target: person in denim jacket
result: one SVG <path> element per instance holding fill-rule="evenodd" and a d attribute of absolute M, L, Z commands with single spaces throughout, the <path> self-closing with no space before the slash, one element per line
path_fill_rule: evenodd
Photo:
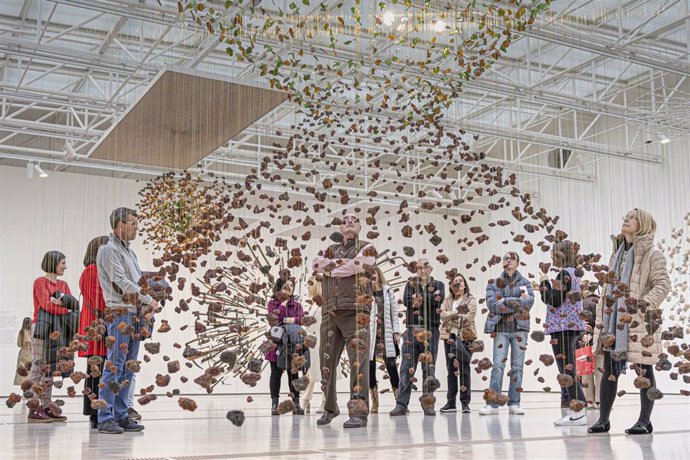
<path fill-rule="evenodd" d="M 517 269 L 520 261 L 517 252 L 508 252 L 503 259 L 503 272 L 498 279 L 487 285 L 486 300 L 489 311 L 485 325 L 485 333 L 491 334 L 494 338 L 493 349 L 493 365 L 490 382 L 490 389 L 497 394 L 501 394 L 505 367 L 510 347 L 510 382 L 508 396 L 508 405 L 511 414 L 525 414 L 520 405 L 520 395 L 528 333 L 530 328 L 530 311 L 533 305 L 535 298 L 531 284 Z M 489 415 L 498 414 L 498 404 L 490 401 L 484 408 L 479 411 L 481 415 Z"/>

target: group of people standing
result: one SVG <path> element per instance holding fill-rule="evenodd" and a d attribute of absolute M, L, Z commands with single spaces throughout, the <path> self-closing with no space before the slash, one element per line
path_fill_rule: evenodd
<path fill-rule="evenodd" d="M 307 367 L 310 377 L 302 408 L 297 373 L 287 361 L 291 354 L 280 349 L 266 351 L 265 359 L 271 364 L 270 386 L 273 413 L 277 415 L 282 375 L 287 372 L 296 415 L 309 411 L 314 385 L 319 378 L 324 400 L 318 425 L 327 425 L 340 414 L 336 393 L 337 371 L 343 350 L 348 354 L 350 370 L 350 396 L 346 428 L 367 427 L 368 414 L 378 412 L 377 358 L 387 372 L 396 402 L 390 416 L 407 416 L 412 390 L 421 387 L 420 402 L 425 416 L 435 416 L 436 391 L 441 386 L 434 373 L 439 351 L 443 350 L 447 372 L 447 395 L 441 413 L 458 411 L 470 412 L 472 359 L 478 348 L 476 321 L 479 306 L 464 275 L 454 269 L 448 286 L 432 276 L 433 268 L 425 257 L 414 262 L 415 277 L 406 282 L 402 300 L 404 314 L 399 314 L 398 302 L 377 262 L 374 245 L 358 238 L 362 226 L 356 215 L 344 215 L 340 228 L 341 240 L 325 249 L 313 262 L 314 275 L 308 288 L 311 299 L 320 307 L 318 353 Z M 80 283 L 82 310 L 63 279 L 67 258 L 57 250 L 46 253 L 41 265 L 45 275 L 34 281 L 34 312 L 30 328 L 25 321 L 17 344 L 32 353 L 20 355 L 18 366 L 31 367 L 25 393 L 41 402 L 29 408 L 28 422 L 47 423 L 66 420 L 51 399 L 52 375 L 71 370 L 60 367 L 60 355 L 54 349 L 55 334 L 70 337 L 67 324 L 74 322 L 76 308 L 79 334 L 90 338 L 78 350 L 88 363 L 84 391 L 84 413 L 99 432 L 113 434 L 145 429 L 135 419 L 140 417 L 133 408 L 134 375 L 140 342 L 150 336 L 150 320 L 160 306 L 153 296 L 143 293 L 139 283 L 143 274 L 129 243 L 137 236 L 137 214 L 129 208 L 118 208 L 109 216 L 113 234 L 92 239 L 87 248 Z M 595 399 L 600 405 L 599 419 L 588 430 L 595 433 L 610 430 L 609 415 L 616 396 L 618 378 L 629 368 L 646 377 L 655 387 L 654 368 L 661 352 L 661 330 L 653 327 L 650 312 L 657 312 L 671 287 L 664 254 L 653 245 L 656 224 L 650 213 L 637 208 L 625 215 L 620 235 L 615 238 L 609 269 L 629 290 L 628 296 L 616 296 L 614 283 L 605 284 L 592 316 L 585 314 L 582 274 L 578 269 L 578 244 L 562 240 L 553 244 L 552 263 L 559 273 L 552 281 L 544 269 L 538 290 L 547 308 L 544 333 L 550 336 L 560 376 L 566 376 L 562 402 L 572 409 L 554 423 L 559 426 L 587 425 L 583 410 L 569 402 Z M 502 259 L 503 272 L 488 283 L 485 295 L 487 312 L 484 330 L 493 340 L 490 381 L 481 415 L 497 415 L 501 405 L 507 405 L 511 414 L 525 414 L 520 404 L 524 363 L 535 295 L 532 284 L 519 272 L 520 256 L 510 251 Z M 273 297 L 267 307 L 272 324 L 283 326 L 288 337 L 303 337 L 304 310 L 293 294 L 296 285 L 288 274 L 277 279 Z M 589 397 L 585 397 L 581 376 L 577 375 L 575 353 L 579 343 L 593 341 L 596 376 L 588 379 Z M 640 418 L 626 433 L 634 434 L 652 433 L 651 414 L 654 402 L 646 388 L 640 392 L 641 406 Z M 505 366 L 510 359 L 508 396 L 502 394 Z M 651 336 L 654 342 L 643 347 L 639 338 Z M 423 370 L 420 386 L 415 375 L 419 362 Z M 96 399 L 105 401 L 105 407 L 93 407 Z M 104 320 L 106 309 L 112 317 Z"/>
<path fill-rule="evenodd" d="M 129 243 L 136 238 L 138 219 L 135 210 L 119 207 L 110 215 L 111 235 L 95 237 L 87 246 L 83 262 L 84 268 L 79 281 L 81 302 L 74 298 L 67 283 L 61 279 L 67 268 L 67 257 L 59 251 L 50 251 L 44 255 L 41 267 L 45 274 L 35 280 L 33 288 L 34 313 L 30 328 L 22 337 L 29 337 L 32 351 L 30 366 L 27 385 L 23 379 L 19 382 L 28 397 L 39 400 L 40 404 L 29 406 L 28 423 L 63 422 L 67 419 L 52 400 L 53 376 L 57 373 L 67 377 L 73 372 L 64 356 L 55 352 L 56 346 L 68 344 L 76 333 L 89 339 L 82 341 L 78 348 L 78 355 L 87 359 L 84 388 L 84 415 L 89 416 L 91 427 L 101 433 L 118 434 L 128 431 L 142 431 L 144 426 L 136 422 L 142 418 L 133 407 L 136 366 L 140 342 L 150 335 L 148 316 L 159 308 L 158 301 L 148 294 L 143 294 L 139 283 L 143 275 L 136 256 Z M 104 408 L 93 402 L 98 400 L 106 402 Z M 111 317 L 106 319 L 106 309 Z"/>
<path fill-rule="evenodd" d="M 466 278 L 456 270 L 446 294 L 444 283 L 430 276 L 433 270 L 427 259 L 416 260 L 416 275 L 406 283 L 403 297 L 405 328 L 399 324 L 396 299 L 376 263 L 376 252 L 372 244 L 359 239 L 361 225 L 356 215 L 345 215 L 340 226 L 341 241 L 330 246 L 315 259 L 313 268 L 322 287 L 318 304 L 322 307 L 320 346 L 321 381 L 326 403 L 318 425 L 329 424 L 340 412 L 336 397 L 336 366 L 345 348 L 351 367 L 349 413 L 345 428 L 366 427 L 369 413 L 378 413 L 376 355 L 385 363 L 396 400 L 391 416 L 407 415 L 418 363 L 422 364 L 421 403 L 424 415 L 434 416 L 435 391 L 440 385 L 435 376 L 435 366 L 442 339 L 447 371 L 447 400 L 440 412 L 456 412 L 458 393 L 462 413 L 470 412 L 471 390 L 471 363 L 476 346 L 477 299 L 471 294 Z M 562 389 L 562 405 L 568 408 L 564 416 L 554 421 L 555 426 L 587 426 L 584 408 L 599 406 L 599 419 L 588 430 L 593 433 L 608 431 L 610 410 L 615 399 L 618 378 L 629 368 L 648 379 L 655 387 L 654 368 L 661 352 L 661 331 L 654 319 L 671 287 L 664 254 L 653 245 L 657 225 L 649 212 L 635 208 L 624 216 L 620 234 L 614 238 L 614 248 L 608 268 L 615 274 L 615 280 L 630 287 L 627 295 L 618 295 L 615 282 L 608 279 L 599 298 L 585 286 L 579 266 L 579 245 L 567 240 L 554 242 L 551 262 L 558 275 L 549 280 L 548 268 L 543 269 L 538 291 L 547 308 L 543 334 L 549 335 Z M 488 283 L 485 296 L 487 309 L 484 332 L 494 339 L 489 389 L 485 394 L 486 405 L 478 412 L 482 415 L 498 415 L 500 406 L 507 404 L 510 414 L 521 415 L 525 413 L 521 405 L 522 380 L 535 296 L 532 283 L 519 272 L 520 258 L 516 252 L 509 252 L 502 258 L 503 272 Z M 626 434 L 652 433 L 651 414 L 654 403 L 646 388 L 640 391 L 640 417 Z M 579 345 L 592 343 L 595 372 L 586 376 L 577 374 L 576 351 Z M 502 394 L 506 363 L 510 363 L 508 394 Z M 643 348 L 640 339 L 647 336 L 653 339 L 653 344 Z M 367 381 L 371 392 L 371 405 L 365 389 Z M 398 372 L 395 359 L 400 354 L 402 358 Z M 362 401 L 367 410 L 352 401 Z"/>

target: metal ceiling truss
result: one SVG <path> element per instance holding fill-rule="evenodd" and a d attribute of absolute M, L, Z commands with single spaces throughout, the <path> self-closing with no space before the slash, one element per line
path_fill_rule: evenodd
<path fill-rule="evenodd" d="M 487 152 L 487 161 L 526 178 L 542 177 L 591 182 L 597 180 L 591 172 L 576 169 L 571 165 L 565 170 L 548 167 L 542 157 L 557 148 L 585 153 L 591 161 L 611 157 L 652 164 L 662 161 L 658 143 L 646 143 L 658 131 L 671 138 L 690 134 L 690 119 L 687 101 L 690 90 L 690 43 L 670 38 L 684 29 L 690 39 L 689 0 L 655 1 L 654 17 L 673 16 L 659 27 L 650 28 L 653 17 L 642 18 L 626 30 L 622 21 L 637 2 L 618 2 L 617 8 L 592 19 L 584 12 L 595 2 L 579 0 L 550 13 L 514 41 L 525 50 L 522 55 L 510 52 L 481 78 L 465 83 L 462 98 L 450 108 L 444 121 L 445 129 L 467 131 L 481 136 L 476 148 Z M 223 46 L 193 23 L 189 17 L 179 17 L 174 1 L 157 2 L 140 0 L 51 0 L 39 2 L 40 15 L 31 9 L 31 0 L 26 1 L 20 11 L 10 11 L 0 5 L 0 157 L 52 161 L 62 169 L 97 169 L 113 171 L 119 166 L 81 157 L 67 161 L 60 145 L 70 141 L 80 155 L 86 153 L 162 68 L 172 64 L 220 72 L 247 79 L 259 78 L 248 65 L 231 61 Z M 201 165 L 231 175 L 227 162 L 245 161 L 246 168 L 256 167 L 256 156 L 290 135 L 284 126 L 294 123 L 296 106 L 288 103 L 246 131 L 246 135 L 210 156 Z M 385 167 L 377 180 L 369 180 L 370 160 L 378 157 L 384 165 L 396 158 L 362 136 L 357 145 L 363 153 L 351 155 L 352 164 L 339 166 L 338 173 L 350 173 L 362 178 L 364 186 L 390 194 L 390 184 L 382 180 L 406 180 L 412 193 L 435 189 L 429 182 L 410 179 L 432 169 L 425 152 L 408 152 L 397 157 L 414 163 L 414 168 Z M 353 49 L 339 48 L 335 59 L 330 48 L 314 43 L 313 52 L 321 61 L 359 57 Z M 596 142 L 605 134 L 599 125 L 627 133 L 622 144 Z M 130 29 L 148 24 L 157 27 L 158 37 L 138 36 Z M 262 39 L 260 46 L 289 50 L 297 46 L 268 38 Z M 121 169 L 127 174 L 156 174 L 151 168 L 125 164 Z M 378 46 L 379 57 L 395 51 L 391 44 Z M 433 176 L 440 187 L 452 179 L 440 180 L 440 167 Z M 63 16 L 70 11 L 70 23 L 58 23 L 54 18 Z M 333 151 L 327 156 L 332 162 L 343 160 Z M 314 169 L 305 158 L 303 170 Z M 381 196 L 391 200 L 401 199 L 394 194 Z M 357 138 L 351 135 L 348 142 L 354 146 Z M 104 19 L 113 24 L 103 29 Z M 283 136 L 275 136 L 277 125 Z M 326 168 L 322 175 L 335 174 Z M 374 56 L 364 56 L 370 64 Z M 328 2 L 331 9 L 339 2 Z M 680 6 L 685 14 L 677 15 Z"/>

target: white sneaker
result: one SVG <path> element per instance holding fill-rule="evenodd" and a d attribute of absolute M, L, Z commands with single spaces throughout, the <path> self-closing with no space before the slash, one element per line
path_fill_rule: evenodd
<path fill-rule="evenodd" d="M 587 426 L 587 418 L 584 410 L 578 412 L 574 412 L 568 411 L 568 413 L 563 417 L 554 421 L 555 426 Z"/>
<path fill-rule="evenodd" d="M 509 413 L 515 415 L 524 415 L 525 413 L 523 409 L 522 409 L 520 405 L 511 405 L 513 406 L 509 406 Z"/>
<path fill-rule="evenodd" d="M 486 405 L 481 409 L 479 410 L 479 414 L 482 415 L 496 415 L 499 413 L 499 409 L 497 407 L 495 408 L 490 405 Z"/>

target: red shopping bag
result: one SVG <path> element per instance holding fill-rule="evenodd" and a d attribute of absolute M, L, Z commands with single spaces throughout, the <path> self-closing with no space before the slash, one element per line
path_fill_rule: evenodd
<path fill-rule="evenodd" d="M 591 345 L 587 345 L 576 350 L 576 370 L 578 376 L 591 375 L 594 371 L 594 358 Z"/>

